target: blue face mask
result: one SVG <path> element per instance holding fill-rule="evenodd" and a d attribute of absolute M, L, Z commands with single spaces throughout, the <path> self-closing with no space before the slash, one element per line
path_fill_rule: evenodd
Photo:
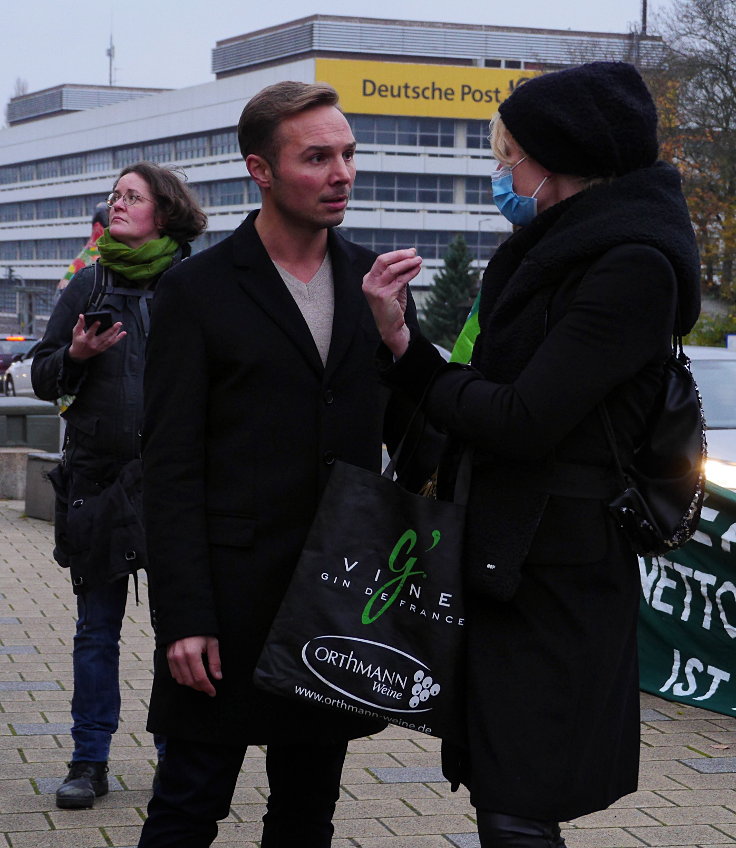
<path fill-rule="evenodd" d="M 524 226 L 530 223 L 537 215 L 537 203 L 536 196 L 549 177 L 544 178 L 531 197 L 519 195 L 514 191 L 512 170 L 519 164 L 525 160 L 525 156 L 511 167 L 507 166 L 502 167 L 491 174 L 493 199 L 502 215 L 514 225 Z"/>

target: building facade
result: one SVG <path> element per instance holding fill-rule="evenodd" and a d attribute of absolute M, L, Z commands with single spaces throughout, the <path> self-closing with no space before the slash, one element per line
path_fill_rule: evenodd
<path fill-rule="evenodd" d="M 0 131 L 0 315 L 10 318 L 26 313 L 29 297 L 36 315 L 49 315 L 56 284 L 88 237 L 94 208 L 109 192 L 120 168 L 142 159 L 181 167 L 209 217 L 209 230 L 193 244 L 196 252 L 222 239 L 239 224 L 247 211 L 259 205 L 259 193 L 248 177 L 237 145 L 236 126 L 244 103 L 262 87 L 286 79 L 334 84 L 358 142 L 358 175 L 343 230 L 349 238 L 379 252 L 414 245 L 426 262 L 415 287 L 419 294 L 428 289 L 452 238 L 461 233 L 481 268 L 510 227 L 492 205 L 489 175 L 494 166 L 487 143 L 488 123 L 499 103 L 531 74 L 593 59 L 619 59 L 655 64 L 663 46 L 657 37 L 398 21 L 317 15 L 217 42 L 212 52 L 213 81 L 179 90 L 65 86 L 11 100 L 8 127 Z"/>

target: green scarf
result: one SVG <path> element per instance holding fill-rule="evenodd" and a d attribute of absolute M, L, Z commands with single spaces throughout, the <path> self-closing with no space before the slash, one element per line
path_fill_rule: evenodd
<path fill-rule="evenodd" d="M 173 256 L 180 247 L 169 235 L 151 240 L 137 248 L 132 248 L 114 239 L 107 227 L 97 241 L 101 264 L 131 281 L 139 281 L 157 276 L 170 267 Z"/>

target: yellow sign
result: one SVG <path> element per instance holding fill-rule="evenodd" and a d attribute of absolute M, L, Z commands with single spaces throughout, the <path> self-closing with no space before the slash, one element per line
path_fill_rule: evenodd
<path fill-rule="evenodd" d="M 347 113 L 404 115 L 475 119 L 490 119 L 496 112 L 499 104 L 519 85 L 538 73 L 533 71 L 441 65 L 430 65 L 331 59 L 316 59 L 316 81 L 329 83 L 339 92 L 341 108 Z"/>

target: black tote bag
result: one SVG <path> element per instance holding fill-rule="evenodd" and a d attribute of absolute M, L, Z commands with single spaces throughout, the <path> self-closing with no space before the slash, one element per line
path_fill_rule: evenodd
<path fill-rule="evenodd" d="M 435 500 L 408 492 L 393 480 L 393 463 L 380 475 L 340 461 L 336 461 L 296 569 L 253 674 L 256 685 L 272 693 L 311 704 L 377 718 L 435 736 L 452 736 L 462 659 L 464 620 L 461 586 L 461 554 L 470 461 L 467 454 L 461 464 L 454 502 Z"/>

